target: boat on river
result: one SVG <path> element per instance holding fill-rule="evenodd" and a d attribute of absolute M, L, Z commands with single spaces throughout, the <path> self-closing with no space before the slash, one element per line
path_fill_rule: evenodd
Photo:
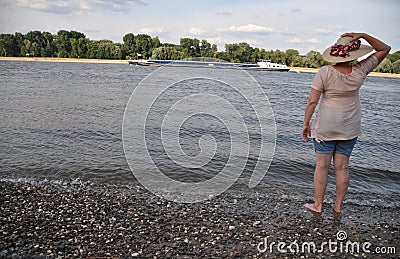
<path fill-rule="evenodd" d="M 224 60 L 208 58 L 190 58 L 192 59 L 176 60 L 156 60 L 148 59 L 150 60 L 141 59 L 131 60 L 133 59 L 128 60 L 129 65 L 144 66 L 163 66 L 186 67 L 200 67 L 228 69 L 238 69 L 251 70 L 274 71 L 289 71 L 290 69 L 285 64 L 274 63 L 269 60 L 260 60 L 256 63 L 236 63 L 224 61 Z"/>

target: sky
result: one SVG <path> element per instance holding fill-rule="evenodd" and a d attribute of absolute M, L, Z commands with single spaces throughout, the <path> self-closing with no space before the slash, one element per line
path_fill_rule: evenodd
<path fill-rule="evenodd" d="M 225 43 L 234 43 L 247 42 L 253 47 L 275 50 L 297 49 L 302 55 L 312 50 L 321 52 L 327 47 L 333 44 L 343 32 L 366 32 L 382 40 L 393 48 L 391 53 L 400 50 L 400 1 L 396 0 L 286 0 L 187 0 L 183 1 L 171 0 L 14 0 L 0 0 L 0 33 L 26 33 L 33 30 L 46 31 L 56 34 L 58 30 L 75 30 L 83 33 L 91 40 L 107 39 L 116 42 L 123 42 L 122 37 L 128 33 L 138 34 L 145 33 L 153 37 L 158 36 L 162 43 L 179 44 L 179 39 L 185 37 L 203 39 L 218 46 L 218 51 L 224 51 Z"/>

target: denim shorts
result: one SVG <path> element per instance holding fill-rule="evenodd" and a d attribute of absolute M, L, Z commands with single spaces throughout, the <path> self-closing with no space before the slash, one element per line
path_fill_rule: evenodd
<path fill-rule="evenodd" d="M 317 142 L 316 139 L 313 139 L 314 146 L 315 152 L 322 154 L 340 153 L 346 155 L 351 156 L 352 151 L 357 141 L 357 136 L 356 138 L 349 140 L 343 140 L 323 141 Z"/>

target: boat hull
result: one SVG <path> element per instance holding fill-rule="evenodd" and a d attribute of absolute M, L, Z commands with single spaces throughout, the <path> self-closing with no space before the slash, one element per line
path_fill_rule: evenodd
<path fill-rule="evenodd" d="M 142 60 L 128 60 L 128 64 L 132 65 L 141 66 L 154 66 L 161 67 L 159 66 L 182 67 L 208 68 L 229 69 L 255 70 L 264 71 L 277 71 L 286 72 L 291 69 L 283 65 L 279 64 L 272 63 L 264 64 L 266 62 L 260 62 L 256 64 L 237 63 L 223 62 L 217 62 L 197 61 L 175 60 Z"/>

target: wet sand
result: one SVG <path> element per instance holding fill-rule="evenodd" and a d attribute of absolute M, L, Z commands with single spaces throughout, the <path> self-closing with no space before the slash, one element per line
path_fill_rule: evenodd
<path fill-rule="evenodd" d="M 400 225 L 399 209 L 393 208 L 345 205 L 345 211 L 340 219 L 336 218 L 327 204 L 321 217 L 315 217 L 302 206 L 310 200 L 290 199 L 290 193 L 297 190 L 271 189 L 267 195 L 251 191 L 245 193 L 227 192 L 210 200 L 193 204 L 180 204 L 158 198 L 139 186 L 98 186 L 92 183 L 72 183 L 56 185 L 45 183 L 35 183 L 0 181 L 0 218 L 1 222 L 0 257 L 21 258 L 33 257 L 92 258 L 123 258 L 127 257 L 148 258 L 225 258 L 237 257 L 256 258 L 267 257 L 312 258 L 333 257 L 398 258 L 400 251 L 399 229 Z M 345 250 L 347 241 L 360 244 L 359 250 Z M 385 247 L 386 251 L 391 250 L 391 254 L 373 254 L 375 247 Z M 306 248 L 302 250 L 302 244 L 316 243 L 316 250 Z M 366 251 L 362 250 L 361 244 L 370 243 Z M 326 245 L 322 247 L 323 242 L 331 243 L 331 249 Z"/>

